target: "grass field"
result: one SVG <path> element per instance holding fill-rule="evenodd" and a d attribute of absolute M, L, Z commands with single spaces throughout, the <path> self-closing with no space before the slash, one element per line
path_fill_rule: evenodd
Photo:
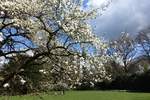
<path fill-rule="evenodd" d="M 134 93 L 124 92 L 108 91 L 69 91 L 64 95 L 57 95 L 59 96 L 53 95 L 49 95 L 45 94 L 41 95 L 41 99 L 37 96 L 22 96 L 6 97 L 0 97 L 0 100 L 146 100 L 150 100 L 150 93 Z"/>

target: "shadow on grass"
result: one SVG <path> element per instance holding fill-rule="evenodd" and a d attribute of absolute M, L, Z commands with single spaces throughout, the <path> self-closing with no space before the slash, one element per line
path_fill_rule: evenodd
<path fill-rule="evenodd" d="M 127 90 L 127 92 L 134 93 L 150 93 L 150 90 Z"/>

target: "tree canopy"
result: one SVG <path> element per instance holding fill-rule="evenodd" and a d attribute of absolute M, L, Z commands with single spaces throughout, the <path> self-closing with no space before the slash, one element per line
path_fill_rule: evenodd
<path fill-rule="evenodd" d="M 98 68 L 103 69 L 99 79 L 101 79 L 106 75 L 104 72 L 105 69 L 101 68 L 103 61 L 107 60 L 107 57 L 103 54 L 105 54 L 107 45 L 101 40 L 93 33 L 92 28 L 88 22 L 88 20 L 92 19 L 96 17 L 96 9 L 89 10 L 85 10 L 82 8 L 83 0 L 0 0 L 0 57 L 4 57 L 10 64 L 7 66 L 12 67 L 13 70 L 9 71 L 5 71 L 8 73 L 3 73 L 1 83 L 1 87 L 10 82 L 10 80 L 14 79 L 18 76 L 22 81 L 24 77 L 20 75 L 22 75 L 23 71 L 29 68 L 31 70 L 36 70 L 30 67 L 34 65 L 41 65 L 45 63 L 49 66 L 49 71 L 53 69 L 52 66 L 58 66 L 61 70 L 65 65 L 64 71 L 69 67 L 66 66 L 73 66 L 73 64 L 66 63 L 66 61 L 69 57 L 69 61 L 73 55 L 74 56 L 82 57 L 84 60 L 79 62 L 87 63 L 91 66 L 98 66 Z M 94 50 L 99 51 L 96 58 L 92 58 L 92 56 L 84 57 L 87 55 L 81 52 L 83 48 L 87 48 L 91 46 Z M 41 69 L 36 68 L 45 73 L 42 66 Z M 77 71 L 75 67 L 71 70 Z M 69 73 L 69 70 L 65 71 Z M 78 64 L 81 66 L 81 63 Z M 0 69 L 4 70 L 5 68 Z M 95 51 L 90 51 L 93 52 Z"/>

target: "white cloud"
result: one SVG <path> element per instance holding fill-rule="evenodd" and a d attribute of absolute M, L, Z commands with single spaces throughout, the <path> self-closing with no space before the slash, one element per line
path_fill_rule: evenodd
<path fill-rule="evenodd" d="M 106 3 L 107 0 L 88 0 L 90 1 L 86 4 L 89 6 L 95 7 L 99 7 L 103 4 Z"/>
<path fill-rule="evenodd" d="M 95 31 L 98 35 L 103 35 L 101 34 L 106 33 L 106 38 L 114 38 L 118 35 L 123 31 L 130 32 L 128 33 L 134 34 L 141 30 L 141 29 L 146 28 L 149 26 L 150 26 L 150 18 L 149 20 L 150 15 L 149 11 L 150 7 L 150 1 L 146 0 L 112 0 L 112 2 L 108 7 L 104 13 L 103 11 L 103 15 L 98 17 L 97 18 L 96 20 L 92 21 L 92 23 L 96 28 L 94 29 Z M 94 7 L 101 7 L 102 4 L 110 0 L 90 0 L 88 3 L 88 5 L 92 5 Z"/>

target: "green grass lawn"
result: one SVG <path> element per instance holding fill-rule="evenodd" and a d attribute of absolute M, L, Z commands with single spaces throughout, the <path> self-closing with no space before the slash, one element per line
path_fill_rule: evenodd
<path fill-rule="evenodd" d="M 150 93 L 134 93 L 124 92 L 108 91 L 69 91 L 64 95 L 57 95 L 59 96 L 54 95 L 50 95 L 44 94 L 40 96 L 44 99 L 40 99 L 39 96 L 28 96 L 30 95 L 25 96 L 21 96 L 5 97 L 0 97 L 0 100 L 150 100 Z"/>

